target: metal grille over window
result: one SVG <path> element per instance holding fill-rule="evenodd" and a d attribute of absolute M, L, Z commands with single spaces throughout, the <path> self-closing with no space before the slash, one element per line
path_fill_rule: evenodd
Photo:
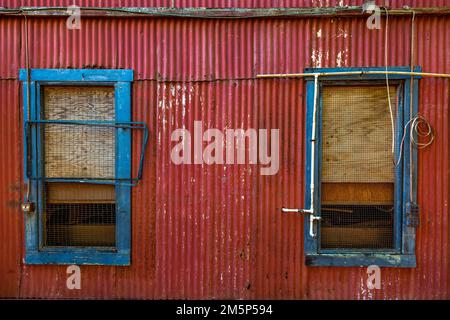
<path fill-rule="evenodd" d="M 44 130 L 45 160 L 45 177 L 50 178 L 82 178 L 115 179 L 115 129 L 111 127 L 104 127 L 86 124 L 87 125 L 79 125 L 58 123 L 56 124 L 46 124 L 40 127 Z M 51 120 L 110 121 L 115 121 L 114 92 L 114 87 L 44 87 L 44 120 Z"/>
<path fill-rule="evenodd" d="M 323 86 L 322 124 L 321 219 L 320 228 L 320 248 L 337 250 L 342 249 L 392 249 L 394 245 L 394 193 L 395 167 L 391 150 L 392 143 L 391 117 L 385 86 Z M 393 120 L 395 124 L 397 105 L 397 88 L 391 85 L 390 90 Z"/>
<path fill-rule="evenodd" d="M 43 138 L 42 142 L 44 166 L 44 184 L 43 193 L 45 246 L 115 246 L 115 185 L 57 182 L 48 180 L 48 178 L 71 179 L 115 179 L 115 128 L 92 125 L 65 124 L 59 123 L 46 123 L 40 126 Z M 114 92 L 114 87 L 44 87 L 42 96 L 44 104 L 43 116 L 44 120 L 81 121 L 115 121 Z"/>
<path fill-rule="evenodd" d="M 44 243 L 48 246 L 102 246 L 115 247 L 115 193 L 114 186 L 110 185 L 76 184 L 78 183 L 47 183 L 44 192 L 46 197 L 45 218 L 45 231 L 46 238 Z"/>

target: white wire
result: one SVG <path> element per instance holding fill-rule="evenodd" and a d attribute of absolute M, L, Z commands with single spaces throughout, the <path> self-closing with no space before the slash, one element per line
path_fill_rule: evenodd
<path fill-rule="evenodd" d="M 406 136 L 406 131 L 409 124 L 410 126 L 410 144 L 418 149 L 422 149 L 425 148 L 433 143 L 435 136 L 431 125 L 422 115 L 417 114 L 409 120 L 404 127 L 403 134 L 400 145 L 400 151 L 398 159 L 395 163 L 395 167 L 399 165 L 401 161 L 403 150 L 404 141 Z M 389 18 L 389 14 L 387 8 L 383 7 L 386 13 L 385 34 L 385 54 L 386 88 L 391 121 L 392 143 L 392 149 L 391 149 L 393 157 L 395 157 L 395 127 L 393 111 L 390 97 L 390 93 L 388 71 L 388 38 Z M 420 125 L 425 125 L 427 130 L 423 131 L 420 130 Z M 428 139 L 428 142 L 420 142 L 418 138 Z M 413 12 L 413 21 L 415 16 Z"/>
<path fill-rule="evenodd" d="M 25 48 L 25 59 L 27 75 L 27 88 L 26 86 L 27 92 L 27 111 L 26 120 L 29 121 L 31 116 L 30 105 L 30 82 L 31 84 L 30 75 L 29 51 L 28 42 L 28 24 L 27 17 L 24 13 L 23 18 L 24 16 Z M 31 188 L 31 181 L 29 176 L 28 178 L 27 188 L 26 195 L 26 202 L 30 202 Z"/>
<path fill-rule="evenodd" d="M 384 6 L 383 10 L 384 9 L 386 13 L 385 34 L 385 67 L 386 75 L 385 73 L 387 96 L 390 114 L 391 126 L 391 131 L 392 135 L 391 140 L 391 150 L 393 157 L 395 154 L 395 127 L 394 118 L 391 101 L 390 97 L 390 93 L 388 71 L 388 27 L 389 27 L 388 23 L 389 23 L 388 11 Z"/>
<path fill-rule="evenodd" d="M 410 71 L 413 72 L 414 70 L 414 55 L 415 51 L 414 47 L 415 29 L 414 20 L 415 22 L 415 12 L 413 9 L 412 13 L 411 26 L 411 32 L 410 53 L 411 51 L 410 58 Z M 409 198 L 411 201 L 416 202 L 413 190 L 414 182 L 413 178 L 414 166 L 414 158 L 410 156 L 409 180 L 410 178 L 409 188 L 410 198 Z M 411 81 L 410 90 L 410 116 L 412 115 L 413 109 L 413 100 L 414 78 L 411 74 L 410 83 Z"/>
<path fill-rule="evenodd" d="M 400 146 L 400 151 L 398 159 L 395 163 L 396 167 L 400 164 L 402 156 L 404 142 L 408 125 L 410 125 L 410 144 L 418 149 L 422 149 L 425 148 L 433 143 L 435 136 L 433 129 L 430 123 L 420 114 L 416 114 L 415 116 L 408 121 L 404 127 L 403 134 Z M 422 131 L 420 128 L 421 125 L 425 125 L 427 129 Z M 429 139 L 425 142 L 420 142 L 418 138 Z"/>

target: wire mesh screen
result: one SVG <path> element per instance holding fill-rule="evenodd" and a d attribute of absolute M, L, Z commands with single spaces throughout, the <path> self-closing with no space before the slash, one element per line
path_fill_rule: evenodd
<path fill-rule="evenodd" d="M 95 179 L 115 179 L 115 129 L 111 127 L 104 127 L 92 125 L 64 124 L 46 124 L 39 125 L 44 134 L 45 176 L 48 178 L 72 178 Z"/>
<path fill-rule="evenodd" d="M 98 246 L 115 247 L 116 208 L 115 203 L 115 190 L 113 185 L 78 183 L 67 183 L 51 182 L 47 180 L 44 184 L 43 193 L 44 205 L 44 241 L 46 246 Z M 86 179 L 115 179 L 115 129 L 111 127 L 106 127 L 93 124 L 84 124 L 46 123 L 39 126 L 42 139 L 42 155 L 44 166 L 43 171 L 45 179 L 52 178 L 71 179 L 75 178 Z M 44 87 L 42 92 L 43 102 L 42 118 L 46 120 L 81 121 L 114 121 L 115 117 L 114 98 L 114 87 Z"/>
<path fill-rule="evenodd" d="M 77 178 L 110 179 L 115 179 L 115 129 L 111 127 L 105 127 L 93 125 L 57 124 L 47 124 L 40 125 L 44 138 L 43 143 L 44 147 L 45 177 L 50 178 Z M 114 100 L 114 88 L 110 87 L 44 87 L 44 120 L 76 120 L 99 121 L 114 121 L 115 117 Z"/>
<path fill-rule="evenodd" d="M 47 246 L 100 246 L 115 247 L 115 225 L 116 221 L 115 208 L 115 197 L 114 186 L 108 185 L 95 185 L 71 183 L 47 183 L 45 187 L 44 194 L 46 199 L 45 216 L 45 233 L 46 237 L 45 242 Z"/>
<path fill-rule="evenodd" d="M 388 249 L 393 247 L 393 207 L 388 205 L 381 206 L 369 205 L 332 205 L 322 207 L 321 242 L 321 248 L 325 249 L 344 248 L 353 248 L 357 249 L 364 248 Z"/>
<path fill-rule="evenodd" d="M 321 201 L 320 245 L 321 249 L 393 249 L 394 225 L 394 190 L 395 172 L 394 159 L 391 151 L 392 139 L 391 119 L 386 86 L 324 86 L 323 91 L 322 122 L 322 156 Z M 397 106 L 397 88 L 391 85 L 390 92 L 393 119 L 395 124 Z"/>

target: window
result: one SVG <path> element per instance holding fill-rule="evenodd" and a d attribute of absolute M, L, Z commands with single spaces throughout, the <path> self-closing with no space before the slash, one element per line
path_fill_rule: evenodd
<path fill-rule="evenodd" d="M 131 128 L 144 129 L 147 135 L 145 124 L 130 121 L 130 83 L 133 78 L 132 70 L 97 70 L 21 69 L 20 78 L 23 82 L 24 104 L 24 155 L 25 181 L 29 186 L 25 201 L 32 204 L 33 210 L 25 214 L 26 232 L 26 249 L 25 262 L 29 264 L 85 264 L 130 265 L 130 225 L 131 209 L 130 205 L 131 187 L 140 177 L 142 171 L 140 166 L 138 178 L 131 179 Z"/>
<path fill-rule="evenodd" d="M 361 266 L 368 265 L 410 267 L 416 266 L 415 251 L 415 227 L 411 215 L 417 214 L 415 203 L 415 167 L 416 159 L 415 150 L 410 148 L 409 134 L 403 136 L 405 127 L 411 117 L 417 113 L 417 76 L 411 81 L 411 75 L 390 74 L 388 87 L 385 74 L 342 74 L 342 72 L 385 71 L 385 68 L 356 68 L 334 69 L 306 69 L 307 73 L 341 72 L 342 75 L 318 76 L 317 85 L 314 78 L 307 79 L 306 174 L 307 182 L 305 200 L 306 208 L 314 207 L 312 219 L 305 219 L 305 242 L 306 264 L 312 266 Z M 409 72 L 410 68 L 396 67 L 387 70 Z M 317 128 L 313 138 L 313 122 Z"/>

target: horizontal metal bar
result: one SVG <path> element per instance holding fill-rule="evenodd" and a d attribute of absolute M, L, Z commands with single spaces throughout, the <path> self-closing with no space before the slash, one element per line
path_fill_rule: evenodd
<path fill-rule="evenodd" d="M 260 78 L 292 78 L 309 77 L 320 76 L 318 77 L 327 76 L 331 76 L 354 75 L 384 75 L 388 74 L 393 75 L 423 76 L 424 77 L 437 77 L 450 78 L 450 74 L 435 73 L 419 72 L 393 71 L 350 71 L 346 72 L 334 72 L 312 73 L 297 73 L 275 74 L 259 74 L 255 77 Z"/>
<path fill-rule="evenodd" d="M 315 266 L 322 267 L 326 266 L 330 267 L 353 266 L 363 266 L 376 265 L 382 267 L 416 267 L 417 264 L 415 255 L 381 253 L 371 253 L 373 254 L 365 253 L 341 254 L 336 253 L 330 254 L 307 254 L 305 260 L 305 264 L 312 267 Z"/>
<path fill-rule="evenodd" d="M 28 125 L 51 124 L 74 125 L 97 126 L 113 127 L 118 128 L 146 129 L 146 124 L 143 122 L 117 122 L 105 121 L 75 120 L 33 120 L 31 121 L 26 121 L 27 126 Z"/>
<path fill-rule="evenodd" d="M 50 182 L 73 183 L 97 184 L 108 185 L 115 185 L 132 186 L 136 186 L 140 179 L 141 178 L 122 179 L 110 178 L 106 179 L 94 178 L 91 179 L 87 178 L 64 178 L 60 177 L 60 178 L 36 177 L 28 177 L 30 180 L 46 182 Z"/>
<path fill-rule="evenodd" d="M 71 182 L 82 183 L 105 184 L 132 186 L 136 186 L 141 179 L 143 174 L 143 169 L 145 156 L 145 152 L 148 141 L 148 128 L 145 122 L 122 122 L 102 121 L 80 120 L 35 120 L 31 121 L 26 121 L 25 124 L 28 127 L 50 124 L 51 125 L 75 125 L 92 126 L 109 127 L 123 129 L 136 129 L 144 131 L 138 170 L 137 177 L 128 179 L 106 178 L 67 178 L 61 177 L 53 178 L 32 176 L 28 171 L 27 178 L 31 180 L 36 180 L 54 182 Z"/>
<path fill-rule="evenodd" d="M 150 7 L 80 7 L 81 14 L 85 16 L 105 16 L 109 17 L 132 16 L 165 17 L 173 17 L 194 18 L 213 19 L 226 18 L 237 19 L 260 18 L 283 17 L 300 17 L 323 16 L 367 16 L 371 13 L 365 13 L 362 6 L 338 6 L 336 7 L 319 7 L 297 8 L 208 8 L 200 7 L 196 8 Z M 36 16 L 51 16 L 55 17 L 68 15 L 67 7 L 53 7 L 29 7 L 7 8 L 0 8 L 0 14 Z M 387 9 L 388 15 L 395 16 L 412 15 L 413 11 L 416 15 L 446 15 L 450 13 L 450 7 L 424 7 L 420 8 Z M 381 10 L 380 14 L 386 14 L 385 10 Z"/>
<path fill-rule="evenodd" d="M 42 84 L 57 83 L 61 83 L 65 85 L 82 82 L 92 84 L 106 84 L 113 85 L 117 82 L 129 82 L 133 81 L 133 70 L 129 69 L 50 69 L 39 69 L 41 68 L 31 69 L 21 68 L 19 71 L 19 79 L 23 81 L 37 81 Z"/>
<path fill-rule="evenodd" d="M 304 209 L 300 209 L 284 208 L 285 207 L 281 208 L 281 211 L 285 213 L 304 213 L 305 211 Z"/>
<path fill-rule="evenodd" d="M 338 248 L 334 249 L 320 249 L 319 252 L 321 254 L 359 254 L 363 253 L 372 254 L 376 253 L 381 254 L 400 254 L 400 250 L 390 249 L 383 249 L 371 248 L 369 249 L 365 248 L 351 249 L 341 248 Z"/>

